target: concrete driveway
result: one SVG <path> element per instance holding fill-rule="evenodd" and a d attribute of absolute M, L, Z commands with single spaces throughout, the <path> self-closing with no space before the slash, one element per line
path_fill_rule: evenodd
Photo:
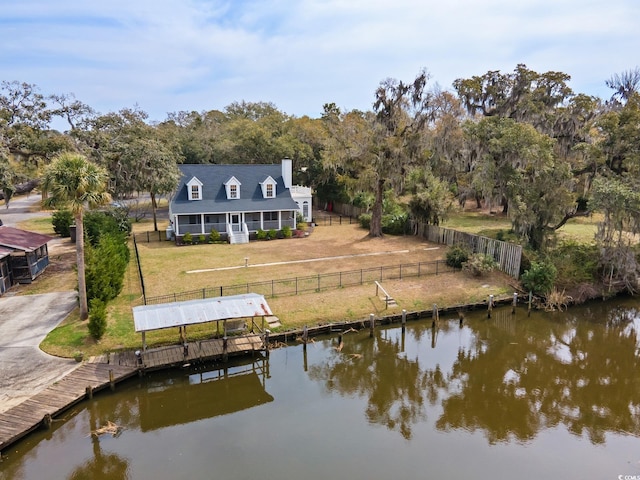
<path fill-rule="evenodd" d="M 77 306 L 77 293 L 73 291 L 23 296 L 0 296 L 0 413 L 18 404 L 47 387 L 81 365 L 73 360 L 54 357 L 42 352 L 38 346 L 45 336 L 63 320 Z"/>

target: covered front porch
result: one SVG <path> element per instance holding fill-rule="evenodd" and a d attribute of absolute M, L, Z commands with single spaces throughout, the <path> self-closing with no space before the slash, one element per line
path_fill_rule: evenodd
<path fill-rule="evenodd" d="M 193 235 L 208 235 L 214 230 L 223 235 L 240 232 L 254 233 L 260 230 L 268 231 L 273 230 L 279 231 L 286 226 L 292 229 L 296 229 L 296 211 L 258 211 L 256 212 L 230 212 L 217 214 L 201 213 L 203 214 L 176 215 L 174 230 L 176 237 L 181 237 L 187 232 Z"/>

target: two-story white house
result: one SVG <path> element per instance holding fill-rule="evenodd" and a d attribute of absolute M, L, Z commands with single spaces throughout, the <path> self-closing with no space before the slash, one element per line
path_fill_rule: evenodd
<path fill-rule="evenodd" d="M 292 160 L 283 158 L 281 165 L 249 165 L 245 164 L 233 165 L 199 164 L 179 165 L 182 175 L 176 192 L 170 202 L 169 215 L 174 236 L 180 238 L 189 231 L 192 235 L 209 234 L 214 228 L 231 243 L 245 243 L 249 241 L 249 235 L 260 230 L 281 230 L 284 226 L 296 229 L 296 216 L 298 211 L 306 221 L 311 222 L 312 202 L 311 188 L 292 185 Z"/>

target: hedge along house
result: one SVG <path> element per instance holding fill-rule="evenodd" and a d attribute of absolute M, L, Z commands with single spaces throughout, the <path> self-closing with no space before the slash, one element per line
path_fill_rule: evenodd
<path fill-rule="evenodd" d="M 284 227 L 296 229 L 296 216 L 299 212 L 306 221 L 311 221 L 312 196 L 310 187 L 292 186 L 292 160 L 283 158 L 281 165 L 219 165 L 215 164 L 179 165 L 182 175 L 176 192 L 170 202 L 169 209 L 170 227 L 177 240 L 182 238 L 188 232 L 193 235 L 209 235 L 214 229 L 231 243 L 248 243 L 250 235 L 262 230 L 280 230 Z"/>
<path fill-rule="evenodd" d="M 0 295 L 14 283 L 30 283 L 43 273 L 49 263 L 47 243 L 53 238 L 49 236 L 22 230 L 7 226 L 0 226 Z"/>

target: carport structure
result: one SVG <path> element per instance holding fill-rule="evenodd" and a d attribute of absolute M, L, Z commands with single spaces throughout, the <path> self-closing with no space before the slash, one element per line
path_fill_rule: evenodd
<path fill-rule="evenodd" d="M 263 295 L 249 293 L 239 295 L 227 296 L 154 305 L 148 305 L 133 307 L 134 326 L 136 332 L 140 332 L 142 336 L 143 351 L 146 350 L 146 332 L 169 328 L 179 328 L 181 343 L 186 343 L 186 329 L 188 325 L 216 322 L 216 333 L 220 335 L 220 322 L 222 322 L 222 332 L 225 339 L 229 333 L 238 333 L 249 329 L 252 333 L 256 328 L 261 332 L 265 332 L 265 317 L 273 315 Z M 256 318 L 262 318 L 261 325 L 256 324 Z M 246 318 L 251 320 L 250 326 L 246 326 Z"/>

